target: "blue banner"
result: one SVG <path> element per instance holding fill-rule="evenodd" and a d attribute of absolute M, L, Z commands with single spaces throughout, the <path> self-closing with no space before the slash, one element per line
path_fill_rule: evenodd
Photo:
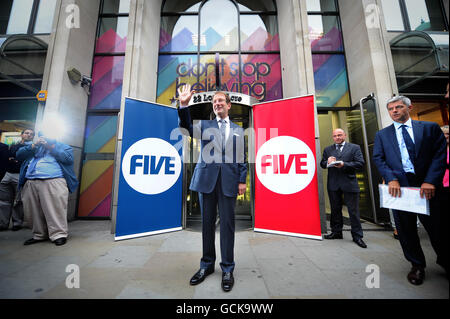
<path fill-rule="evenodd" d="M 115 240 L 120 240 L 172 231 L 181 230 L 182 210 L 182 176 L 181 141 L 182 137 L 178 129 L 178 115 L 176 109 L 153 103 L 126 98 L 125 102 L 122 141 L 120 178 L 119 180 Z"/>

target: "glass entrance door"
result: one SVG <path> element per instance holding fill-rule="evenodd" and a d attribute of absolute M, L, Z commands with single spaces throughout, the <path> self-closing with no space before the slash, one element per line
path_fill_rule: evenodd
<path fill-rule="evenodd" d="M 389 223 L 389 212 L 385 209 L 379 207 L 379 201 L 378 184 L 382 181 L 372 160 L 373 146 L 376 132 L 379 130 L 376 99 L 372 96 L 360 100 L 362 102 L 351 108 L 322 111 L 318 110 L 320 136 L 321 154 L 324 148 L 333 143 L 331 136 L 331 132 L 337 128 L 342 128 L 347 134 L 347 141 L 359 145 L 363 154 L 366 164 L 364 168 L 356 172 L 356 175 L 360 190 L 360 199 L 359 203 L 360 217 L 366 220 L 380 224 Z M 325 203 L 327 214 L 331 211 L 326 187 L 327 183 L 327 171 L 323 170 L 323 181 L 325 197 Z M 343 212 L 344 216 L 349 217 L 345 206 Z"/>
<path fill-rule="evenodd" d="M 183 210 L 185 216 L 184 220 L 186 229 L 201 230 L 201 213 L 199 204 L 198 193 L 189 189 L 191 178 L 199 157 L 200 151 L 200 141 L 193 138 L 188 138 L 189 148 L 188 162 L 184 163 L 184 202 L 185 206 Z M 237 197 L 235 212 L 236 226 L 236 230 L 252 228 L 252 210 L 251 189 L 252 189 L 249 164 L 247 164 L 248 171 L 247 178 L 247 188 L 246 193 Z M 234 123 L 242 127 L 244 130 L 250 127 L 251 121 L 251 107 L 233 103 L 229 113 L 230 120 Z M 215 119 L 215 114 L 213 113 L 211 103 L 203 103 L 190 106 L 190 112 L 193 121 L 198 120 L 206 120 Z M 248 136 L 245 136 L 246 145 L 248 145 Z M 246 146 L 245 151 L 248 159 L 248 149 Z M 219 223 L 219 216 L 217 220 Z"/>

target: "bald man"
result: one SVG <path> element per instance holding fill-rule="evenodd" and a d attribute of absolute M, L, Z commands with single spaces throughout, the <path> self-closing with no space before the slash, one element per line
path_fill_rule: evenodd
<path fill-rule="evenodd" d="M 328 169 L 328 174 L 327 187 L 331 209 L 330 223 L 332 234 L 324 235 L 325 239 L 343 239 L 342 231 L 343 227 L 342 207 L 343 203 L 347 206 L 351 224 L 351 232 L 354 242 L 359 246 L 363 248 L 368 248 L 362 239 L 363 233 L 360 221 L 359 206 L 359 193 L 360 191 L 356 176 L 356 170 L 363 168 L 365 162 L 359 145 L 346 142 L 346 134 L 343 129 L 337 128 L 332 133 L 334 143 L 324 149 L 323 156 L 320 164 L 323 169 Z"/>

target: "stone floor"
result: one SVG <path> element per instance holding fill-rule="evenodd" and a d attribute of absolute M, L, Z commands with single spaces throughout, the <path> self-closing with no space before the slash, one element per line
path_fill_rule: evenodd
<path fill-rule="evenodd" d="M 128 240 L 115 242 L 110 221 L 78 221 L 69 223 L 69 239 L 65 246 L 56 246 L 49 241 L 25 247 L 22 242 L 31 237 L 31 231 L 27 229 L 0 232 L 0 299 L 28 298 L 109 299 L 120 298 L 221 299 L 225 298 L 248 299 L 270 298 L 361 299 L 449 299 L 449 284 L 442 269 L 435 264 L 435 256 L 425 231 L 420 227 L 419 232 L 427 259 L 426 280 L 422 286 L 413 286 L 405 279 L 410 266 L 403 256 L 399 243 L 392 237 L 392 233 L 375 225 L 363 224 L 368 249 L 362 249 L 352 242 L 350 232 L 344 231 L 344 240 L 327 240 L 321 241 L 254 232 L 248 229 L 236 232 L 235 259 L 235 286 L 231 292 L 225 294 L 221 289 L 221 271 L 217 262 L 215 273 L 198 286 L 189 286 L 189 278 L 197 271 L 201 254 L 201 232 L 187 230 Z M 77 283 L 73 279 L 76 274 L 69 265 L 74 265 L 79 271 L 79 288 L 68 288 L 67 284 Z M 368 288 L 366 282 L 375 286 L 378 282 L 371 279 L 379 269 L 379 288 Z M 219 252 L 218 232 L 215 249 Z"/>

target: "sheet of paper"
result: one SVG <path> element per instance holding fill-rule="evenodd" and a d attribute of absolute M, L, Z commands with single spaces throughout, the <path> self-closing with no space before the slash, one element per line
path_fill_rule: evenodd
<path fill-rule="evenodd" d="M 386 208 L 428 215 L 430 214 L 429 205 L 429 201 L 425 197 L 423 198 L 420 197 L 420 188 L 410 187 L 401 187 L 401 197 L 393 197 L 388 193 L 388 184 L 379 184 L 380 202 L 380 206 Z"/>
<path fill-rule="evenodd" d="M 344 162 L 342 161 L 336 161 L 332 162 L 328 164 L 327 163 L 327 168 L 336 166 L 337 165 L 341 164 Z"/>

